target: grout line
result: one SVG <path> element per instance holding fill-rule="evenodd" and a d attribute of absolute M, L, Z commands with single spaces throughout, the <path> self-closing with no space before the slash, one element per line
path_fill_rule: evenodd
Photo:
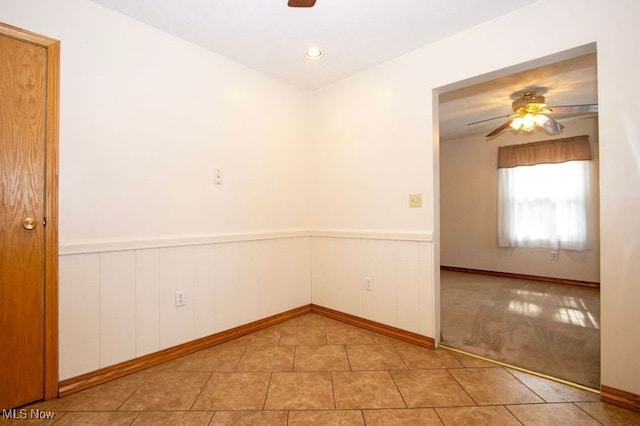
<path fill-rule="evenodd" d="M 583 385 L 559 378 L 530 370 L 520 367 L 494 360 L 485 357 L 448 346 L 441 343 L 438 347 L 454 352 L 462 354 L 498 365 L 504 367 L 519 371 L 556 382 L 570 386 L 596 394 L 600 395 L 600 391 Z"/>
<path fill-rule="evenodd" d="M 504 408 L 508 411 L 510 415 L 516 419 L 521 425 L 525 425 L 524 424 L 520 419 L 514 412 L 509 409 L 509 405 L 503 405 Z M 514 405 L 523 405 L 521 404 L 511 404 Z M 544 403 L 545 405 L 548 403 Z"/>
<path fill-rule="evenodd" d="M 207 379 L 204 383 L 204 384 L 198 393 L 198 394 L 194 399 L 191 405 L 187 411 L 191 411 L 199 399 L 209 383 L 212 379 L 214 372 L 209 372 L 209 375 Z"/>
<path fill-rule="evenodd" d="M 135 390 L 132 391 L 128 397 L 124 399 L 124 401 L 120 404 L 118 406 L 114 411 L 118 412 L 137 392 L 149 379 L 150 378 L 150 374 L 148 374 L 135 389 Z M 133 375 L 129 375 L 128 377 L 132 376 Z"/>
<path fill-rule="evenodd" d="M 347 345 L 345 344 L 340 345 L 342 346 L 346 356 L 349 367 L 349 371 L 354 371 L 351 365 L 351 361 L 350 361 L 348 352 L 346 347 Z"/>
<path fill-rule="evenodd" d="M 575 406 L 575 407 L 589 416 L 599 423 L 603 424 L 596 418 L 590 413 L 588 412 L 578 405 L 577 404 L 576 402 L 590 402 L 588 401 L 572 401 L 571 404 Z"/>
<path fill-rule="evenodd" d="M 331 382 L 332 392 L 334 407 L 333 409 L 336 410 L 337 408 L 337 403 L 335 393 L 335 388 L 334 384 L 333 371 L 329 371 L 329 377 Z"/>
<path fill-rule="evenodd" d="M 273 375 L 273 372 L 269 372 L 270 378 L 269 376 L 269 381 L 265 395 L 262 408 L 262 412 L 266 410 L 266 403 L 270 389 L 271 384 Z M 287 413 L 287 425 L 288 423 L 288 411 Z"/>
<path fill-rule="evenodd" d="M 242 350 L 234 368 L 233 372 L 238 372 L 238 367 L 247 349 L 247 345 L 245 345 Z"/>
<path fill-rule="evenodd" d="M 480 405 L 477 400 L 475 400 L 468 390 L 465 387 L 455 376 L 451 373 L 449 368 L 445 368 L 445 370 L 449 377 L 451 377 L 476 406 L 480 406 Z"/>
<path fill-rule="evenodd" d="M 391 370 L 383 370 L 386 371 L 389 376 L 394 384 L 398 393 L 403 401 L 403 402 L 405 405 L 404 409 L 405 408 L 408 409 L 410 408 L 408 405 L 406 400 L 393 376 Z M 406 370 L 401 370 L 404 371 Z"/>

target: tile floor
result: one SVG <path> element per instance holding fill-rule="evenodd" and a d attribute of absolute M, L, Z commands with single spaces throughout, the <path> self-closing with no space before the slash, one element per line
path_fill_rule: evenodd
<path fill-rule="evenodd" d="M 314 314 L 308 314 L 240 338 L 60 399 L 36 404 L 25 408 L 56 412 L 53 420 L 32 423 L 65 425 L 367 425 L 640 425 L 640 414 L 599 402 L 599 395 L 499 366 L 446 349 L 428 350 Z M 0 419 L 0 424 L 28 425 L 29 421 Z"/>
<path fill-rule="evenodd" d="M 442 270 L 441 275 L 441 294 L 442 340 L 443 344 L 492 359 L 556 377 L 596 389 L 600 389 L 600 289 L 457 272 Z"/>

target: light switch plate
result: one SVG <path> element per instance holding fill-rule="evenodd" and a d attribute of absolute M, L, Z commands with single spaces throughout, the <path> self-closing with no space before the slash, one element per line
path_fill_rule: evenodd
<path fill-rule="evenodd" d="M 409 194 L 409 207 L 414 208 L 421 208 L 422 206 L 422 194 L 420 193 L 416 193 L 412 194 Z"/>

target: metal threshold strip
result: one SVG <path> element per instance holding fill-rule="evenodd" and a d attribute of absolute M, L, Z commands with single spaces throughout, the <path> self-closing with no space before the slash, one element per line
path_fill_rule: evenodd
<path fill-rule="evenodd" d="M 570 386 L 599 395 L 601 394 L 600 390 L 592 388 L 573 382 L 527 369 L 498 361 L 465 351 L 448 346 L 444 344 L 439 344 L 438 347 L 454 352 L 460 353 L 469 356 L 501 366 L 516 370 L 563 384 Z"/>

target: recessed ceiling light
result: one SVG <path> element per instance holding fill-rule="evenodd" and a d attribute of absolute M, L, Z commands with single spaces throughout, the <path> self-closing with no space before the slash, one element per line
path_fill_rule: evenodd
<path fill-rule="evenodd" d="M 310 59 L 316 59 L 322 56 L 323 54 L 322 50 L 318 47 L 312 46 L 307 49 L 305 53 L 305 56 Z"/>

